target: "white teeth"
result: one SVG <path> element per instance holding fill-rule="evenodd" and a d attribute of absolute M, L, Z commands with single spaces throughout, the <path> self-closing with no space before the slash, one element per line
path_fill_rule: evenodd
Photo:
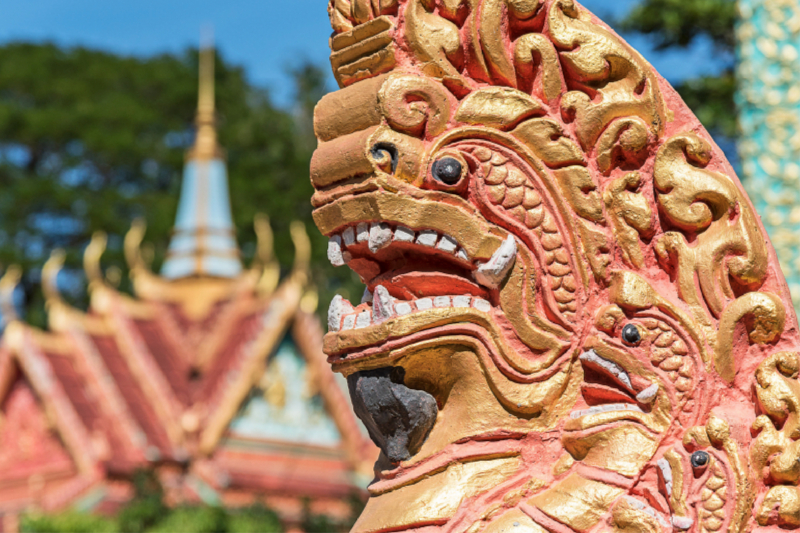
<path fill-rule="evenodd" d="M 430 230 L 424 230 L 420 232 L 415 243 L 425 246 L 433 247 L 435 245 L 438 238 L 438 234 L 434 231 Z"/>
<path fill-rule="evenodd" d="M 375 324 L 380 323 L 390 318 L 394 315 L 393 308 L 394 297 L 393 299 L 385 287 L 379 285 L 375 288 L 373 304 L 373 314 Z"/>
<path fill-rule="evenodd" d="M 672 496 L 672 471 L 671 467 L 669 463 L 666 459 L 662 458 L 657 461 L 657 465 L 661 471 L 662 475 L 668 495 L 668 496 Z"/>
<path fill-rule="evenodd" d="M 329 331 L 333 332 L 357 329 L 379 324 L 395 317 L 409 315 L 413 313 L 437 309 L 470 309 L 471 307 L 484 312 L 491 311 L 491 305 L 488 301 L 467 295 L 463 295 L 428 297 L 409 301 L 397 301 L 383 285 L 377 285 L 374 290 L 374 294 L 365 289 L 365 293 L 362 303 L 358 308 L 354 308 L 349 301 L 338 295 L 332 300 L 328 313 L 328 323 Z"/>
<path fill-rule="evenodd" d="M 395 241 L 406 242 L 414 242 L 415 232 L 408 228 L 401 226 L 395 230 L 394 239 Z"/>
<path fill-rule="evenodd" d="M 469 296 L 457 296 L 453 298 L 453 307 L 469 307 L 470 305 L 470 300 L 471 300 Z"/>
<path fill-rule="evenodd" d="M 353 227 L 349 227 L 342 233 L 343 241 L 345 246 L 349 247 L 355 244 L 355 231 Z"/>
<path fill-rule="evenodd" d="M 389 245 L 392 241 L 393 234 L 391 228 L 386 223 L 373 223 L 370 228 L 369 235 L 369 248 L 372 253 L 375 253 L 379 250 Z"/>
<path fill-rule="evenodd" d="M 434 306 L 438 308 L 449 307 L 450 305 L 450 298 L 446 296 L 440 296 L 434 298 Z"/>
<path fill-rule="evenodd" d="M 461 249 L 459 249 L 456 254 L 456 257 L 464 261 L 468 261 L 469 259 L 467 254 L 465 250 Z"/>
<path fill-rule="evenodd" d="M 368 303 L 372 303 L 373 301 L 373 293 L 368 290 L 370 289 L 366 288 L 365 289 L 363 295 L 362 294 L 361 304 Z"/>
<path fill-rule="evenodd" d="M 358 243 L 368 241 L 369 237 L 369 225 L 366 223 L 359 223 L 356 228 L 356 239 Z"/>
<path fill-rule="evenodd" d="M 659 389 L 658 385 L 654 383 L 643 390 L 636 395 L 637 401 L 644 403 L 648 403 L 652 402 L 656 395 Z"/>
<path fill-rule="evenodd" d="M 448 253 L 454 253 L 458 247 L 457 241 L 452 237 L 448 235 L 443 235 L 437 247 L 439 249 Z"/>
<path fill-rule="evenodd" d="M 594 350 L 590 350 L 581 354 L 580 359 L 594 363 L 608 371 L 629 388 L 632 388 L 629 376 L 620 366 L 613 362 L 600 357 Z"/>
<path fill-rule="evenodd" d="M 570 413 L 570 418 L 575 419 L 589 415 L 612 411 L 625 411 L 625 410 L 643 413 L 643 411 L 636 405 L 624 403 L 619 403 L 615 404 L 608 404 L 590 407 L 589 409 L 581 410 Z"/>
<path fill-rule="evenodd" d="M 420 299 L 416 301 L 416 305 L 418 310 L 424 310 L 432 308 L 433 304 L 433 301 L 429 298 L 423 298 L 425 299 Z"/>
<path fill-rule="evenodd" d="M 491 310 L 491 306 L 490 302 L 487 301 L 482 299 L 476 299 L 473 303 L 473 307 L 479 310 L 484 312 L 488 312 Z"/>
<path fill-rule="evenodd" d="M 355 323 L 355 328 L 357 329 L 364 328 L 370 326 L 371 322 L 371 311 L 363 311 L 357 315 Z"/>
<path fill-rule="evenodd" d="M 328 258 L 332 265 L 336 267 L 344 265 L 350 258 L 348 253 L 342 251 L 342 239 L 340 235 L 335 235 L 329 238 L 327 253 Z"/>
<path fill-rule="evenodd" d="M 479 266 L 474 275 L 477 282 L 483 286 L 492 289 L 497 289 L 507 275 L 514 263 L 517 251 L 516 243 L 512 235 L 508 237 L 495 252 L 492 256 L 489 261 Z"/>
<path fill-rule="evenodd" d="M 672 516 L 672 523 L 674 527 L 678 529 L 685 530 L 690 529 L 694 522 L 693 518 L 678 516 Z"/>
<path fill-rule="evenodd" d="M 352 305 L 340 295 L 336 295 L 331 302 L 328 312 L 328 331 L 335 332 L 339 331 L 342 317 L 354 311 Z"/>

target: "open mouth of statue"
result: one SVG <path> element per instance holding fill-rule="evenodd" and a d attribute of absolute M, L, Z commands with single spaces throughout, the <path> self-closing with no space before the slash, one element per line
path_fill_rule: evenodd
<path fill-rule="evenodd" d="M 584 370 L 584 381 L 581 385 L 581 391 L 584 402 L 588 407 L 575 408 L 571 413 L 565 429 L 581 431 L 591 429 L 626 420 L 649 426 L 649 416 L 659 391 L 659 385 L 629 373 L 617 363 L 599 355 L 592 349 L 580 355 L 579 360 Z"/>
<path fill-rule="evenodd" d="M 366 290 L 360 304 L 354 305 L 338 295 L 329 307 L 328 324 L 329 332 L 336 333 L 372 328 L 391 320 L 413 319 L 422 325 L 439 320 L 431 311 L 446 309 L 458 311 L 476 310 L 486 314 L 492 311 L 495 291 L 508 273 L 516 257 L 516 244 L 513 237 L 507 237 L 488 260 L 475 259 L 456 238 L 446 233 L 427 228 L 413 228 L 385 221 L 372 221 L 353 224 L 339 229 L 329 237 L 328 258 L 334 266 L 348 265 L 366 283 Z"/>

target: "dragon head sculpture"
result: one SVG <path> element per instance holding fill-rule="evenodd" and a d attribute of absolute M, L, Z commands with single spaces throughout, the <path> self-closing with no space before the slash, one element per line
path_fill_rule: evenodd
<path fill-rule="evenodd" d="M 341 89 L 321 99 L 314 117 L 319 146 L 311 163 L 315 222 L 329 240 L 328 259 L 357 273 L 367 286 L 364 301 L 351 303 L 337 296 L 331 304 L 325 350 L 334 369 L 348 378 L 354 408 L 381 449 L 369 502 L 353 531 L 505 531 L 521 527 L 528 531 L 745 531 L 755 523 L 765 527 L 800 527 L 800 452 L 798 331 L 784 280 L 760 222 L 723 154 L 670 86 L 616 34 L 573 0 L 330 0 L 332 65 Z"/>

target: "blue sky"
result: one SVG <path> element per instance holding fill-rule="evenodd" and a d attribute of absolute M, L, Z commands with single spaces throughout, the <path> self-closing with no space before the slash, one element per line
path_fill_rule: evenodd
<path fill-rule="evenodd" d="M 217 44 L 227 59 L 244 66 L 253 82 L 270 88 L 277 102 L 285 105 L 291 94 L 285 73 L 286 67 L 304 57 L 326 65 L 328 54 L 327 38 L 330 32 L 326 11 L 326 0 L 141 0 L 133 2 L 113 0 L 0 0 L 0 43 L 16 40 L 40 41 L 48 40 L 65 45 L 80 45 L 134 55 L 149 55 L 161 52 L 178 51 L 197 44 L 202 27 L 213 26 Z M 681 53 L 655 54 L 645 38 L 634 37 L 629 39 L 665 77 L 674 82 L 689 76 L 719 68 L 709 57 L 709 47 L 701 44 Z M 585 0 L 583 4 L 600 16 L 623 14 L 637 0 Z"/>

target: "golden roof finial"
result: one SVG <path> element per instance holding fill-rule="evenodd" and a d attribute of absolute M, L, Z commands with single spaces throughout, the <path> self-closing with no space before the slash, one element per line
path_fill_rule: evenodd
<path fill-rule="evenodd" d="M 194 144 L 186 156 L 190 159 L 208 160 L 222 157 L 222 151 L 217 140 L 215 109 L 215 84 L 214 80 L 215 54 L 213 39 L 209 31 L 203 40 L 199 53 L 199 83 L 198 106 L 196 118 L 196 136 Z"/>
<path fill-rule="evenodd" d="M 84 270 L 89 282 L 89 288 L 90 292 L 94 288 L 104 283 L 102 268 L 100 262 L 102 256 L 106 249 L 107 241 L 107 236 L 105 232 L 99 231 L 93 234 L 90 243 L 85 249 L 83 258 Z"/>
<path fill-rule="evenodd" d="M 14 302 L 14 292 L 20 281 L 22 274 L 22 268 L 15 264 L 8 267 L 5 273 L 0 280 L 0 309 L 2 312 L 4 321 L 6 325 L 15 320 L 20 319 Z"/>
<path fill-rule="evenodd" d="M 63 249 L 56 249 L 51 252 L 50 258 L 44 264 L 41 275 L 42 289 L 45 297 L 46 307 L 48 309 L 54 305 L 63 302 L 57 283 L 57 276 L 63 267 L 66 255 Z"/>

